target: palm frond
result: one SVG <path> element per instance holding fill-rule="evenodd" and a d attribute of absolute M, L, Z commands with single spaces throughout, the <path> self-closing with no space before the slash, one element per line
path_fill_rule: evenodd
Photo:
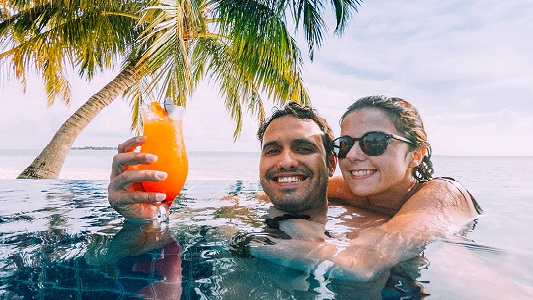
<path fill-rule="evenodd" d="M 186 98 L 193 93 L 196 80 L 193 79 L 189 55 L 190 44 L 196 37 L 197 28 L 205 27 L 202 22 L 201 13 L 196 2 L 187 0 L 179 2 L 171 1 L 160 1 L 159 5 L 150 6 L 143 10 L 142 15 L 139 22 L 148 24 L 141 38 L 142 42 L 149 45 L 138 63 L 144 74 L 149 74 L 163 81 L 158 86 L 162 88 L 162 97 L 171 97 L 176 104 L 186 106 Z"/>
<path fill-rule="evenodd" d="M 347 25 L 348 20 L 351 18 L 353 12 L 358 13 L 358 6 L 360 6 L 363 0 L 331 0 L 332 5 L 335 13 L 336 19 L 336 24 L 335 33 L 341 35 L 344 31 Z"/>
<path fill-rule="evenodd" d="M 12 14 L 4 14 L 0 26 L 0 33 L 2 37 L 0 49 L 10 49 L 0 54 L 1 65 L 11 65 L 14 70 L 15 77 L 25 85 L 26 79 L 26 72 L 30 70 L 40 75 L 44 82 L 48 96 L 48 103 L 52 104 L 57 96 L 64 102 L 68 104 L 70 97 L 70 87 L 64 74 L 66 70 L 79 66 L 78 71 L 80 76 L 85 76 L 89 79 L 93 78 L 96 71 L 114 66 L 117 60 L 129 55 L 128 52 L 138 35 L 134 27 L 136 20 L 135 12 L 144 1 L 123 1 L 119 2 L 99 0 L 100 1 L 36 1 L 32 2 L 22 1 L 16 3 L 10 2 Z M 6 61 L 11 56 L 11 64 Z"/>

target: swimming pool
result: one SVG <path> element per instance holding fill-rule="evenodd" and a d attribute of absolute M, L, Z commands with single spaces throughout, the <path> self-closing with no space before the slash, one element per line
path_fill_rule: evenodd
<path fill-rule="evenodd" d="M 0 180 L 0 299 L 128 299 L 132 298 L 207 299 L 364 299 L 372 298 L 399 299 L 530 299 L 533 286 L 533 253 L 531 249 L 533 235 L 529 221 L 533 207 L 531 182 L 526 179 L 494 179 L 504 185 L 506 192 L 486 180 L 470 181 L 467 185 L 484 208 L 486 214 L 478 219 L 475 230 L 460 242 L 440 241 L 430 244 L 423 253 L 424 263 L 419 265 L 420 276 L 414 282 L 392 275 L 386 287 L 384 282 L 370 283 L 336 282 L 276 266 L 259 259 L 237 256 L 231 242 L 237 231 L 261 231 L 268 204 L 259 201 L 252 196 L 260 187 L 257 181 L 221 180 L 193 180 L 187 182 L 185 190 L 172 207 L 169 226 L 125 222 L 107 203 L 107 180 Z M 223 197 L 229 195 L 239 197 L 239 202 Z M 492 165 L 496 178 L 499 171 Z"/>

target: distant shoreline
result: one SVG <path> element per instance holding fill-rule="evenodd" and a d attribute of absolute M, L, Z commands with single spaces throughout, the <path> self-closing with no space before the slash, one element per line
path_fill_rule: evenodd
<path fill-rule="evenodd" d="M 99 146 L 85 146 L 83 147 L 71 147 L 71 150 L 116 150 L 119 148 L 115 147 Z"/>

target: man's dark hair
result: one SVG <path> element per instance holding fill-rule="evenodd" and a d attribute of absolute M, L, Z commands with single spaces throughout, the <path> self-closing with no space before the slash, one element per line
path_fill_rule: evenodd
<path fill-rule="evenodd" d="M 295 102 L 290 101 L 281 109 L 275 107 L 273 113 L 268 119 L 261 123 L 257 135 L 257 137 L 262 145 L 263 141 L 264 133 L 272 121 L 278 118 L 286 116 L 293 116 L 299 119 L 310 120 L 314 121 L 324 133 L 322 136 L 323 143 L 327 156 L 333 155 L 333 149 L 332 145 L 333 135 L 332 131 L 326 120 L 317 114 L 317 112 L 311 107 L 307 106 L 303 106 Z"/>

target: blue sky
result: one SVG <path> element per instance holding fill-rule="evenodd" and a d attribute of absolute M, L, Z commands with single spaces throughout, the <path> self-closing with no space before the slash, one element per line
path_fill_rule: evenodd
<path fill-rule="evenodd" d="M 529 0 L 497 1 L 493 0 L 421 1 L 401 1 L 369 0 L 364 2 L 341 38 L 329 34 L 321 50 L 317 51 L 313 62 L 305 61 L 303 76 L 314 106 L 331 124 L 336 134 L 340 132 L 338 120 L 346 108 L 356 99 L 363 96 L 377 94 L 402 97 L 414 104 L 422 115 L 435 155 L 533 155 L 533 37 L 533 2 Z M 20 85 L 13 81 L 0 84 L 0 101 L 5 115 L 0 120 L 0 137 L 4 142 L 0 149 L 38 149 L 45 146 L 62 123 L 84 102 L 114 75 L 109 71 L 90 83 L 73 78 L 72 85 L 73 102 L 68 109 L 59 103 L 46 109 L 44 92 L 38 79 L 31 80 L 26 95 L 22 94 Z M 247 117 L 241 137 L 235 144 L 232 139 L 233 125 L 217 92 L 206 84 L 200 88 L 188 106 L 184 125 L 188 150 L 259 151 L 259 145 L 255 138 L 257 122 Z M 129 131 L 130 109 L 125 101 L 118 99 L 101 113 L 78 138 L 75 146 L 95 145 L 113 147 L 133 134 Z M 306 55 L 306 46 L 301 42 L 302 52 Z"/>

